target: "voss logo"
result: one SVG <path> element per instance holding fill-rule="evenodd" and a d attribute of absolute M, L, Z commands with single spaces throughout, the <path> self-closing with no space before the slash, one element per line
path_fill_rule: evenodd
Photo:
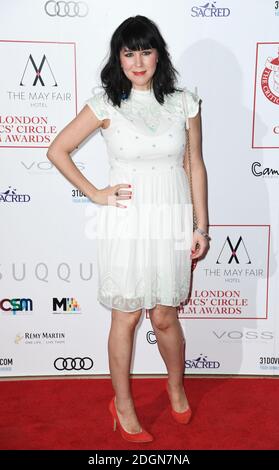
<path fill-rule="evenodd" d="M 265 341 L 269 341 L 274 339 L 274 333 L 270 331 L 262 331 L 252 330 L 248 331 L 234 330 L 223 330 L 217 331 L 213 330 L 212 333 L 217 340 L 226 342 L 227 341 L 241 341 L 248 340 L 246 341 L 256 340 Z"/>

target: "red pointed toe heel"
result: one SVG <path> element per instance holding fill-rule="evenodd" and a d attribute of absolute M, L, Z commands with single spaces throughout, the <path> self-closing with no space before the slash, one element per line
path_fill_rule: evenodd
<path fill-rule="evenodd" d="M 192 414 L 191 408 L 189 407 L 183 412 L 176 412 L 175 410 L 171 409 L 171 411 L 172 415 L 176 422 L 180 423 L 181 424 L 188 424 L 191 418 Z"/>
<path fill-rule="evenodd" d="M 171 414 L 175 421 L 181 424 L 188 424 L 191 419 L 192 415 L 192 412 L 190 406 L 184 411 L 182 412 L 177 412 L 171 407 Z M 166 389 L 169 396 L 168 388 L 168 386 L 166 383 Z"/>
<path fill-rule="evenodd" d="M 124 440 L 131 442 L 135 442 L 139 443 L 144 442 L 150 442 L 154 440 L 153 436 L 145 430 L 141 428 L 141 431 L 137 433 L 130 433 L 125 430 L 121 424 L 118 417 L 115 402 L 115 397 L 113 397 L 109 404 L 109 410 L 112 416 L 113 420 L 113 430 L 115 431 L 118 423 L 120 433 L 121 435 Z"/>

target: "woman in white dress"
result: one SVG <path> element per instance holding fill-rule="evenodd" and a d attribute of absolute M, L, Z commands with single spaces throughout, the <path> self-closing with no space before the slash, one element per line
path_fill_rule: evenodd
<path fill-rule="evenodd" d="M 154 437 L 140 425 L 133 402 L 130 385 L 130 369 L 135 329 L 142 314 L 142 309 L 148 309 L 160 353 L 166 365 L 168 376 L 166 387 L 170 401 L 171 414 L 176 422 L 187 424 L 191 417 L 191 410 L 184 389 L 185 340 L 177 312 L 177 307 L 188 298 L 192 260 L 204 257 L 209 247 L 208 237 L 207 180 L 201 149 L 201 134 L 199 97 L 192 92 L 175 87 L 177 72 L 171 62 L 166 44 L 156 24 L 146 17 L 138 15 L 125 20 L 113 33 L 110 44 L 110 56 L 101 73 L 102 86 L 94 89 L 94 93 L 74 120 L 69 123 L 54 140 L 48 150 L 47 157 L 68 180 L 100 207 L 98 218 L 98 301 L 111 310 L 111 326 L 108 343 L 110 373 L 115 394 L 109 404 L 114 426 L 118 423 L 122 438 L 135 442 L 150 442 Z M 110 166 L 109 185 L 102 189 L 98 189 L 82 175 L 70 157 L 71 152 L 81 144 L 98 127 L 106 141 Z M 199 230 L 192 230 L 192 211 L 188 177 L 185 164 L 185 117 L 182 98 L 182 92 L 186 98 L 191 147 L 193 198 Z"/>

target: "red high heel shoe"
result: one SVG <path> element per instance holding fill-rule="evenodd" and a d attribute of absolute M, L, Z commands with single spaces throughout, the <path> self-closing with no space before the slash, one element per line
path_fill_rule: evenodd
<path fill-rule="evenodd" d="M 175 421 L 181 424 L 188 424 L 191 418 L 192 414 L 192 412 L 190 406 L 184 411 L 182 412 L 177 412 L 171 407 L 171 413 Z M 168 395 L 169 393 L 168 388 L 168 384 L 166 384 L 166 388 Z"/>
<path fill-rule="evenodd" d="M 115 402 L 115 397 L 110 401 L 109 406 L 109 410 L 112 416 L 113 420 L 113 429 L 115 432 L 116 428 L 117 424 L 118 424 L 121 435 L 124 440 L 132 442 L 150 442 L 154 440 L 153 436 L 145 430 L 141 428 L 141 431 L 137 433 L 130 433 L 125 430 L 121 424 L 118 417 Z"/>

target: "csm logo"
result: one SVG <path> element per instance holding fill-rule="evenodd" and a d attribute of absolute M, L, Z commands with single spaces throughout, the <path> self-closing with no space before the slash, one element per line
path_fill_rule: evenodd
<path fill-rule="evenodd" d="M 28 298 L 2 298 L 4 299 L 0 299 L 0 311 L 1 311 L 6 314 L 16 315 L 17 313 L 22 312 L 28 313 L 33 311 L 33 303 L 32 299 Z"/>

